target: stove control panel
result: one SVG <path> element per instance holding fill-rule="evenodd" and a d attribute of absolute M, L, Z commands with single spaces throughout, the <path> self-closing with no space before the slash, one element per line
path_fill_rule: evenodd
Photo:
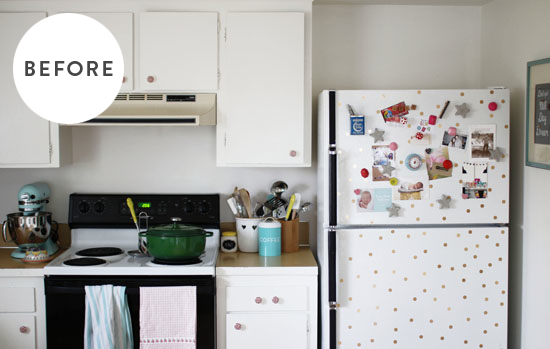
<path fill-rule="evenodd" d="M 69 224 L 73 228 L 135 227 L 127 203 L 127 198 L 131 198 L 137 215 L 147 215 L 150 225 L 171 223 L 171 217 L 180 217 L 183 224 L 207 226 L 218 226 L 220 221 L 220 198 L 218 194 L 183 194 L 179 195 L 163 194 L 75 194 L 70 195 L 69 212 Z"/>

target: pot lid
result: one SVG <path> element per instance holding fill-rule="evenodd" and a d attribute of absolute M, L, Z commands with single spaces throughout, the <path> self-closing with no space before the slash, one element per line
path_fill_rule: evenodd
<path fill-rule="evenodd" d="M 181 218 L 175 217 L 171 218 L 173 223 L 161 225 L 156 225 L 149 228 L 147 232 L 148 235 L 157 236 L 184 237 L 189 237 L 193 236 L 206 235 L 205 231 L 199 227 L 191 226 L 180 224 Z"/>

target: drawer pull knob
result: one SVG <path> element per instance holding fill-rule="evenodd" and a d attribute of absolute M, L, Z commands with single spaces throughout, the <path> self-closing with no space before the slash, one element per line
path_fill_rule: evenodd
<path fill-rule="evenodd" d="M 234 326 L 234 327 L 236 330 L 240 330 L 242 327 L 243 326 L 239 323 L 236 323 Z"/>
<path fill-rule="evenodd" d="M 275 304 L 278 304 L 280 300 L 277 296 L 276 296 L 272 298 L 272 302 Z"/>
<path fill-rule="evenodd" d="M 147 82 L 152 83 L 155 81 L 155 77 L 153 76 L 148 76 L 147 78 Z"/>
<path fill-rule="evenodd" d="M 26 334 L 30 332 L 30 331 L 29 327 L 25 326 L 21 326 L 19 329 L 20 332 L 24 334 Z"/>
<path fill-rule="evenodd" d="M 126 76 L 123 76 L 122 83 L 126 83 L 127 80 Z"/>
<path fill-rule="evenodd" d="M 262 298 L 260 297 L 256 297 L 255 299 L 255 303 L 257 304 L 261 304 L 262 302 Z"/>
<path fill-rule="evenodd" d="M 291 157 L 296 157 L 297 153 L 295 150 L 291 150 L 289 154 Z"/>

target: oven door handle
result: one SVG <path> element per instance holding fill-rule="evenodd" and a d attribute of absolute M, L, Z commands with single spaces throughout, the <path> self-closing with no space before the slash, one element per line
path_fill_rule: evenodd
<path fill-rule="evenodd" d="M 50 294 L 78 294 L 85 295 L 85 291 L 84 287 L 61 286 L 47 286 L 45 292 L 47 295 Z M 125 293 L 125 294 L 130 295 L 139 295 L 139 288 L 126 288 Z"/>

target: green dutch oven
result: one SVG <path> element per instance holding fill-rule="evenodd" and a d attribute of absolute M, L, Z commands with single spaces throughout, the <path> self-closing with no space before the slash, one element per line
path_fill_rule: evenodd
<path fill-rule="evenodd" d="M 147 248 L 150 255 L 155 258 L 166 260 L 185 260 L 197 258 L 203 253 L 206 243 L 206 237 L 211 237 L 213 233 L 204 231 L 202 228 L 179 224 L 181 218 L 174 217 L 171 224 L 154 226 L 150 227 L 148 231 L 140 233 L 140 237 L 145 237 L 147 241 Z"/>

